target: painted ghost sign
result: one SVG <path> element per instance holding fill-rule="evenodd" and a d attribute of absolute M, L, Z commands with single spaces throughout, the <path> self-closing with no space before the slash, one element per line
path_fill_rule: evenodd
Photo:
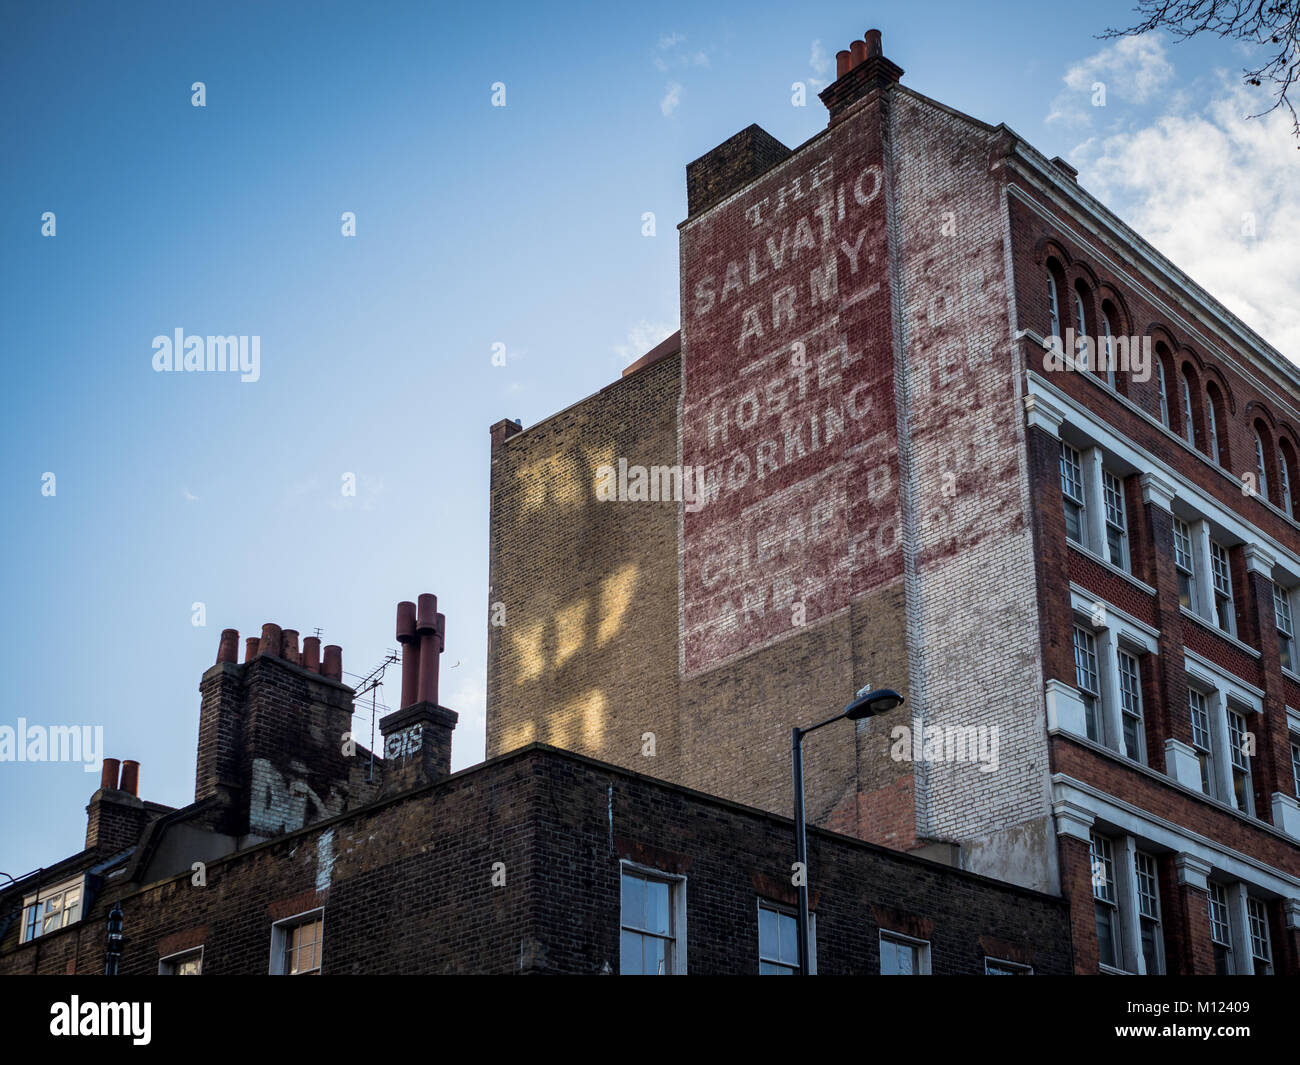
<path fill-rule="evenodd" d="M 849 122 L 781 165 L 750 189 L 714 209 L 683 229 L 684 400 L 682 414 L 682 463 L 704 468 L 705 506 L 682 515 L 681 660 L 685 674 L 699 673 L 844 610 L 850 597 L 900 573 L 894 384 L 882 167 L 870 124 Z"/>

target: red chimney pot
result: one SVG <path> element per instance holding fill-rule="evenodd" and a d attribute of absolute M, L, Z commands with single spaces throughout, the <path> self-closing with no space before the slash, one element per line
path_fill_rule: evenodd
<path fill-rule="evenodd" d="M 239 631 L 232 629 L 224 629 L 221 634 L 217 658 L 218 663 L 226 662 L 237 663 L 238 657 Z"/>
<path fill-rule="evenodd" d="M 118 776 L 121 762 L 115 758 L 104 758 L 101 771 L 101 789 L 118 789 Z"/>
<path fill-rule="evenodd" d="M 134 796 L 138 796 L 138 785 L 140 762 L 133 760 L 124 760 L 121 765 L 121 777 L 120 786 L 122 790 Z"/>

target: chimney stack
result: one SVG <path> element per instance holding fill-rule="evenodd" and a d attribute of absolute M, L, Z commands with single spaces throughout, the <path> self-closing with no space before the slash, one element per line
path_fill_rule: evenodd
<path fill-rule="evenodd" d="M 384 739 L 384 765 L 383 794 L 393 794 L 444 778 L 450 774 L 451 736 L 458 719 L 454 712 L 438 705 L 439 657 L 445 648 L 446 618 L 437 609 L 436 595 L 426 593 L 418 596 L 416 602 L 404 601 L 397 605 L 396 636 L 402 647 L 402 708 L 381 718 L 380 726 Z"/>
<path fill-rule="evenodd" d="M 105 856 L 118 854 L 138 843 L 151 816 L 137 795 L 139 763 L 133 760 L 120 761 L 115 758 L 104 758 L 101 770 L 101 786 L 92 796 L 86 808 L 88 814 L 85 847 Z"/>
<path fill-rule="evenodd" d="M 881 30 L 868 29 L 862 40 L 852 41 L 849 50 L 837 52 L 836 81 L 821 92 L 820 97 L 830 113 L 830 123 L 834 124 L 845 110 L 875 90 L 885 90 L 899 81 L 904 71 L 884 56 Z"/>

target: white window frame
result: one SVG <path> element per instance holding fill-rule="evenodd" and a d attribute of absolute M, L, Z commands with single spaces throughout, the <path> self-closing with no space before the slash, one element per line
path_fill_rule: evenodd
<path fill-rule="evenodd" d="M 1078 324 L 1076 342 L 1075 360 L 1077 368 L 1091 371 L 1095 367 L 1088 364 L 1086 339 L 1088 335 L 1087 331 L 1086 314 L 1082 293 L 1077 285 L 1072 288 L 1075 301 L 1075 312 Z"/>
<path fill-rule="evenodd" d="M 1138 905 L 1138 921 L 1139 935 L 1138 952 L 1142 960 L 1143 972 L 1147 975 L 1164 974 L 1166 965 L 1164 939 L 1159 892 L 1159 867 L 1155 857 L 1141 850 L 1134 850 L 1134 876 Z M 1147 959 L 1141 936 L 1146 927 L 1154 927 L 1155 963 L 1154 971 Z"/>
<path fill-rule="evenodd" d="M 199 969 L 197 975 L 203 975 L 204 945 L 194 948 L 190 948 L 167 955 L 159 960 L 158 975 L 181 975 L 176 972 L 177 966 L 192 958 L 197 958 Z"/>
<path fill-rule="evenodd" d="M 792 968 L 789 963 L 764 955 L 762 940 L 762 912 L 765 910 L 781 915 L 794 917 L 796 924 L 796 953 L 798 949 L 797 936 L 798 908 L 759 896 L 757 900 L 758 923 L 758 956 L 760 971 L 763 963 L 791 968 L 796 975 L 798 971 L 797 961 Z M 809 918 L 809 975 L 816 975 L 816 915 L 810 911 Z"/>
<path fill-rule="evenodd" d="M 1230 559 L 1227 547 L 1212 538 L 1209 543 L 1211 575 L 1214 598 L 1214 609 L 1213 620 L 1221 630 L 1235 637 L 1235 608 Z"/>
<path fill-rule="evenodd" d="M 1290 732 L 1289 736 L 1293 777 L 1294 791 L 1296 798 L 1300 801 L 1300 736 Z"/>
<path fill-rule="evenodd" d="M 1215 881 L 1209 881 L 1207 887 L 1211 940 L 1213 945 L 1220 947 L 1225 953 L 1225 974 L 1230 975 L 1235 973 L 1235 951 L 1233 939 L 1230 904 L 1228 898 L 1227 888 L 1222 884 Z"/>
<path fill-rule="evenodd" d="M 1253 429 L 1258 478 L 1257 493 L 1264 501 L 1269 499 L 1268 481 L 1264 453 L 1264 447 L 1258 429 Z"/>
<path fill-rule="evenodd" d="M 1169 401 L 1166 376 L 1163 360 L 1157 355 L 1155 359 L 1157 372 L 1160 414 L 1160 422 L 1167 428 L 1171 428 Z"/>
<path fill-rule="evenodd" d="M 886 942 L 896 945 L 916 948 L 917 971 L 909 975 L 932 975 L 930 942 L 895 931 L 881 928 L 879 932 L 878 946 L 881 975 L 908 975 L 895 973 L 885 973 L 885 957 L 884 946 Z"/>
<path fill-rule="evenodd" d="M 1047 274 L 1050 323 L 1051 335 L 1057 338 L 1063 349 L 1063 335 L 1061 327 L 1058 286 L 1055 277 L 1049 268 Z"/>
<path fill-rule="evenodd" d="M 1031 965 L 1009 961 L 1004 959 L 985 956 L 985 975 L 1033 975 L 1034 971 Z M 991 972 L 994 967 L 1008 971 L 1003 972 Z"/>
<path fill-rule="evenodd" d="M 1146 765 L 1145 726 L 1141 689 L 1141 666 L 1140 657 L 1122 645 L 1117 650 L 1117 682 L 1120 699 L 1121 721 L 1120 738 L 1125 756 Z M 1127 725 L 1129 721 L 1133 721 L 1133 729 L 1135 750 L 1130 750 Z"/>
<path fill-rule="evenodd" d="M 1110 388 L 1117 390 L 1117 382 L 1115 362 L 1115 354 L 1111 323 L 1103 305 L 1101 311 L 1101 338 L 1103 342 L 1105 351 L 1105 369 L 1106 381 Z"/>
<path fill-rule="evenodd" d="M 1181 392 L 1183 401 L 1184 431 L 1183 435 L 1186 442 L 1194 448 L 1194 421 L 1190 387 L 1185 371 L 1178 374 L 1181 387 Z"/>
<path fill-rule="evenodd" d="M 1196 557 L 1193 546 L 1194 542 L 1189 524 L 1178 517 L 1173 516 L 1173 531 L 1175 554 L 1175 566 L 1180 576 L 1186 581 L 1188 602 L 1186 608 L 1199 615 L 1196 572 Z"/>
<path fill-rule="evenodd" d="M 1212 395 L 1207 392 L 1206 397 L 1206 405 L 1208 422 L 1207 427 L 1207 434 L 1209 438 L 1210 456 L 1216 465 L 1221 465 L 1219 444 L 1217 437 L 1217 418 L 1216 405 Z"/>
<path fill-rule="evenodd" d="M 1116 874 L 1114 856 L 1114 840 L 1095 831 L 1090 834 L 1090 869 L 1095 921 L 1099 907 L 1104 906 L 1110 910 L 1110 924 L 1111 932 L 1110 945 L 1114 963 L 1102 961 L 1102 942 L 1100 921 L 1097 926 L 1100 966 L 1107 969 L 1123 970 L 1126 947 L 1120 904 L 1121 893 Z"/>
<path fill-rule="evenodd" d="M 77 923 L 82 919 L 86 892 L 85 875 L 81 874 L 75 877 L 42 887 L 24 897 L 21 917 L 20 942 L 24 944 Z M 56 913 L 61 918 L 57 926 L 45 928 Z M 75 890 L 78 895 L 72 904 L 67 903 L 65 896 Z M 50 904 L 57 899 L 58 907 L 50 910 Z"/>
<path fill-rule="evenodd" d="M 1089 546 L 1087 494 L 1084 472 L 1084 460 L 1079 450 L 1061 440 L 1060 449 L 1060 475 L 1062 492 L 1066 514 L 1070 513 L 1070 506 L 1077 508 L 1077 523 L 1080 536 L 1076 539 L 1069 537 L 1070 521 L 1066 519 L 1067 538 L 1084 547 Z"/>
<path fill-rule="evenodd" d="M 1123 478 L 1102 467 L 1102 490 L 1106 535 L 1105 543 L 1107 559 L 1115 566 L 1126 571 L 1130 571 L 1130 562 Z M 1112 533 L 1118 537 L 1112 546 Z M 1119 558 L 1115 557 L 1117 547 Z"/>
<path fill-rule="evenodd" d="M 1262 900 L 1248 894 L 1245 897 L 1247 917 L 1247 926 L 1251 952 L 1252 966 L 1255 975 L 1270 975 L 1274 973 L 1271 949 L 1271 938 L 1268 923 L 1267 904 Z M 1259 971 L 1261 967 L 1265 970 L 1263 974 Z"/>
<path fill-rule="evenodd" d="M 671 961 L 667 975 L 686 975 L 688 971 L 687 953 L 686 894 L 687 881 L 684 875 L 668 873 L 657 868 L 622 859 L 620 863 L 619 878 L 620 889 L 619 896 L 619 974 L 623 975 L 622 934 L 625 928 L 640 935 L 651 935 L 657 938 L 668 938 L 672 941 Z M 672 936 L 662 937 L 646 930 L 622 925 L 622 881 L 625 873 L 645 879 L 666 883 L 669 888 L 669 905 Z"/>
<path fill-rule="evenodd" d="M 1293 500 L 1291 493 L 1290 474 L 1285 454 L 1279 446 L 1277 450 L 1277 458 L 1279 469 L 1282 509 L 1287 516 L 1294 517 Z"/>
<path fill-rule="evenodd" d="M 310 975 L 323 973 L 324 913 L 324 907 L 316 907 L 279 920 L 272 924 L 271 947 L 269 971 L 270 975 Z M 303 973 L 291 974 L 286 971 L 285 956 L 288 938 L 293 929 L 315 920 L 319 920 L 318 940 L 319 954 L 318 964 L 314 968 Z"/>
<path fill-rule="evenodd" d="M 1245 749 L 1247 736 L 1251 730 L 1245 713 L 1232 706 L 1225 706 L 1225 711 L 1228 736 L 1229 771 L 1232 779 L 1232 802 L 1240 811 L 1251 816 L 1255 815 L 1253 787 L 1253 775 L 1249 753 Z M 1237 784 L 1238 773 L 1245 779 L 1239 798 Z"/>
<path fill-rule="evenodd" d="M 1211 696 L 1199 688 L 1189 685 L 1188 692 L 1189 712 L 1192 728 L 1192 745 L 1201 768 L 1203 793 L 1212 798 L 1219 798 L 1220 778 L 1210 701 Z"/>
<path fill-rule="evenodd" d="M 1076 621 L 1073 627 L 1073 647 L 1075 663 L 1076 685 L 1084 705 L 1087 738 L 1104 746 L 1106 742 L 1105 713 L 1103 708 L 1101 663 L 1098 655 L 1096 634 Z"/>
<path fill-rule="evenodd" d="M 1296 658 L 1296 645 L 1294 625 L 1294 612 L 1292 606 L 1292 591 L 1274 582 L 1273 587 L 1273 595 L 1279 650 L 1282 660 L 1282 668 L 1295 674 L 1300 665 Z"/>

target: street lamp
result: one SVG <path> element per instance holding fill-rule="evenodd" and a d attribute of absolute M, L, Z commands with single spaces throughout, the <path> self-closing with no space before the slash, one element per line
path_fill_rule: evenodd
<path fill-rule="evenodd" d="M 129 939 L 123 934 L 124 914 L 118 901 L 109 914 L 108 923 L 105 975 L 117 975 L 119 963 L 124 943 Z"/>
<path fill-rule="evenodd" d="M 882 714 L 894 709 L 903 703 L 903 697 L 891 689 L 872 689 L 868 686 L 861 689 L 850 704 L 839 714 L 808 728 L 794 727 L 791 732 L 796 858 L 801 874 L 798 890 L 798 929 L 799 975 L 809 975 L 809 898 L 804 805 L 802 750 L 802 739 L 806 734 L 841 719 L 857 720 Z"/>

